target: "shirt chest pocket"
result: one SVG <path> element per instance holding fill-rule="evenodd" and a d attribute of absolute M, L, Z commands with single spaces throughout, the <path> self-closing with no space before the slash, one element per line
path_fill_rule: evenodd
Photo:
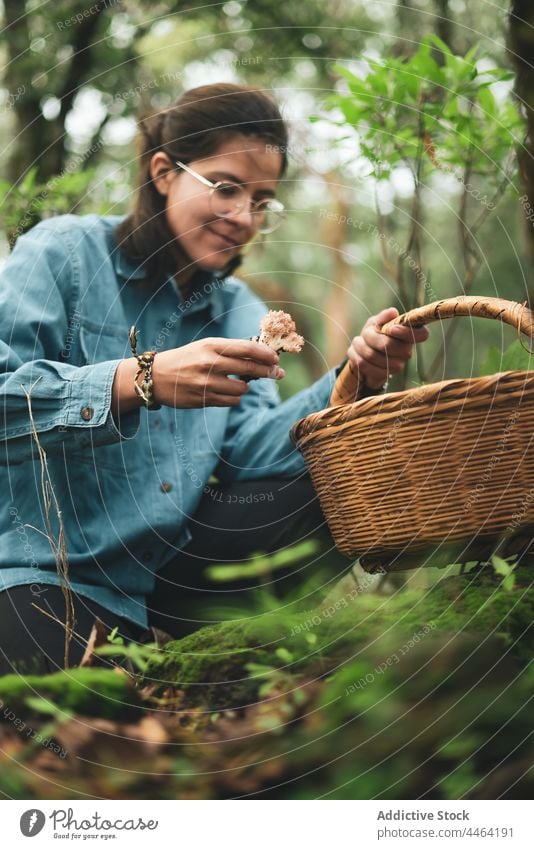
<path fill-rule="evenodd" d="M 109 360 L 122 359 L 132 356 L 128 335 L 128 329 L 117 326 L 100 326 L 91 321 L 84 319 L 80 326 L 80 343 L 81 353 L 84 365 L 90 365 Z"/>

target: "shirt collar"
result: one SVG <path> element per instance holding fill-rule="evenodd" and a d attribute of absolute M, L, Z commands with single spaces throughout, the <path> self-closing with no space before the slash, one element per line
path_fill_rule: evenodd
<path fill-rule="evenodd" d="M 224 285 L 228 274 L 223 274 L 204 271 L 196 273 L 192 281 L 193 285 L 187 298 L 183 300 L 179 287 L 172 275 L 170 275 L 167 282 L 171 284 L 180 301 L 180 308 L 183 314 L 192 314 L 206 309 L 210 310 L 212 320 L 219 320 L 223 317 L 225 310 L 223 291 Z"/>
<path fill-rule="evenodd" d="M 186 300 L 182 302 L 182 296 L 179 288 L 173 276 L 169 275 L 166 282 L 171 285 L 180 299 L 183 311 L 189 314 L 208 308 L 210 309 L 212 320 L 220 320 L 224 314 L 225 308 L 223 291 L 225 280 L 230 276 L 232 272 L 241 262 L 241 257 L 235 257 L 224 272 L 199 271 L 194 275 L 192 291 Z M 145 279 L 146 273 L 142 264 L 129 260 L 120 249 L 116 248 L 113 254 L 114 265 L 116 273 L 127 281 Z"/>
<path fill-rule="evenodd" d="M 141 279 L 145 277 L 145 271 L 142 264 L 130 261 L 117 246 L 113 253 L 113 260 L 116 273 L 127 280 L 136 279 Z"/>

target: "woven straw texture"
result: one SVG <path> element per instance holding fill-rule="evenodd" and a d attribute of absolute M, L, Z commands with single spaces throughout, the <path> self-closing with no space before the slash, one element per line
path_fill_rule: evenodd
<path fill-rule="evenodd" d="M 400 551 L 409 555 L 443 543 L 501 539 L 534 524 L 534 371 L 502 373 L 486 377 L 450 380 L 331 407 L 295 423 L 291 435 L 304 456 L 337 547 L 350 558 L 365 555 L 386 561 Z M 445 300 L 407 313 L 382 328 L 383 333 L 396 323 L 416 326 L 457 315 L 471 315 L 497 319 L 513 325 L 532 338 L 534 331 L 534 314 L 521 305 L 499 299 L 465 298 Z M 332 394 L 332 402 L 359 392 L 360 384 L 347 365 Z"/>

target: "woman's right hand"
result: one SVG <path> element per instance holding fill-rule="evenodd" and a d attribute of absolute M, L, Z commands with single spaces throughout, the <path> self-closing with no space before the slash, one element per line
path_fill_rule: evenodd
<path fill-rule="evenodd" d="M 152 365 L 153 395 L 155 403 L 177 408 L 197 408 L 211 406 L 238 406 L 242 396 L 250 389 L 246 381 L 232 378 L 227 375 L 281 379 L 286 373 L 278 367 L 279 355 L 265 344 L 244 340 L 215 337 L 199 340 L 183 346 L 157 353 Z"/>

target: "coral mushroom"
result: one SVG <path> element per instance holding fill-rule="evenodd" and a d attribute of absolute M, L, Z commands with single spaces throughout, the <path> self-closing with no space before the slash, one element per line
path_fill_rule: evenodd
<path fill-rule="evenodd" d="M 287 313 L 281 310 L 275 311 L 271 309 L 260 322 L 260 335 L 252 338 L 253 340 L 266 344 L 278 353 L 282 351 L 287 352 L 296 353 L 300 352 L 304 343 L 303 337 L 297 334 L 295 323 L 291 316 Z"/>

